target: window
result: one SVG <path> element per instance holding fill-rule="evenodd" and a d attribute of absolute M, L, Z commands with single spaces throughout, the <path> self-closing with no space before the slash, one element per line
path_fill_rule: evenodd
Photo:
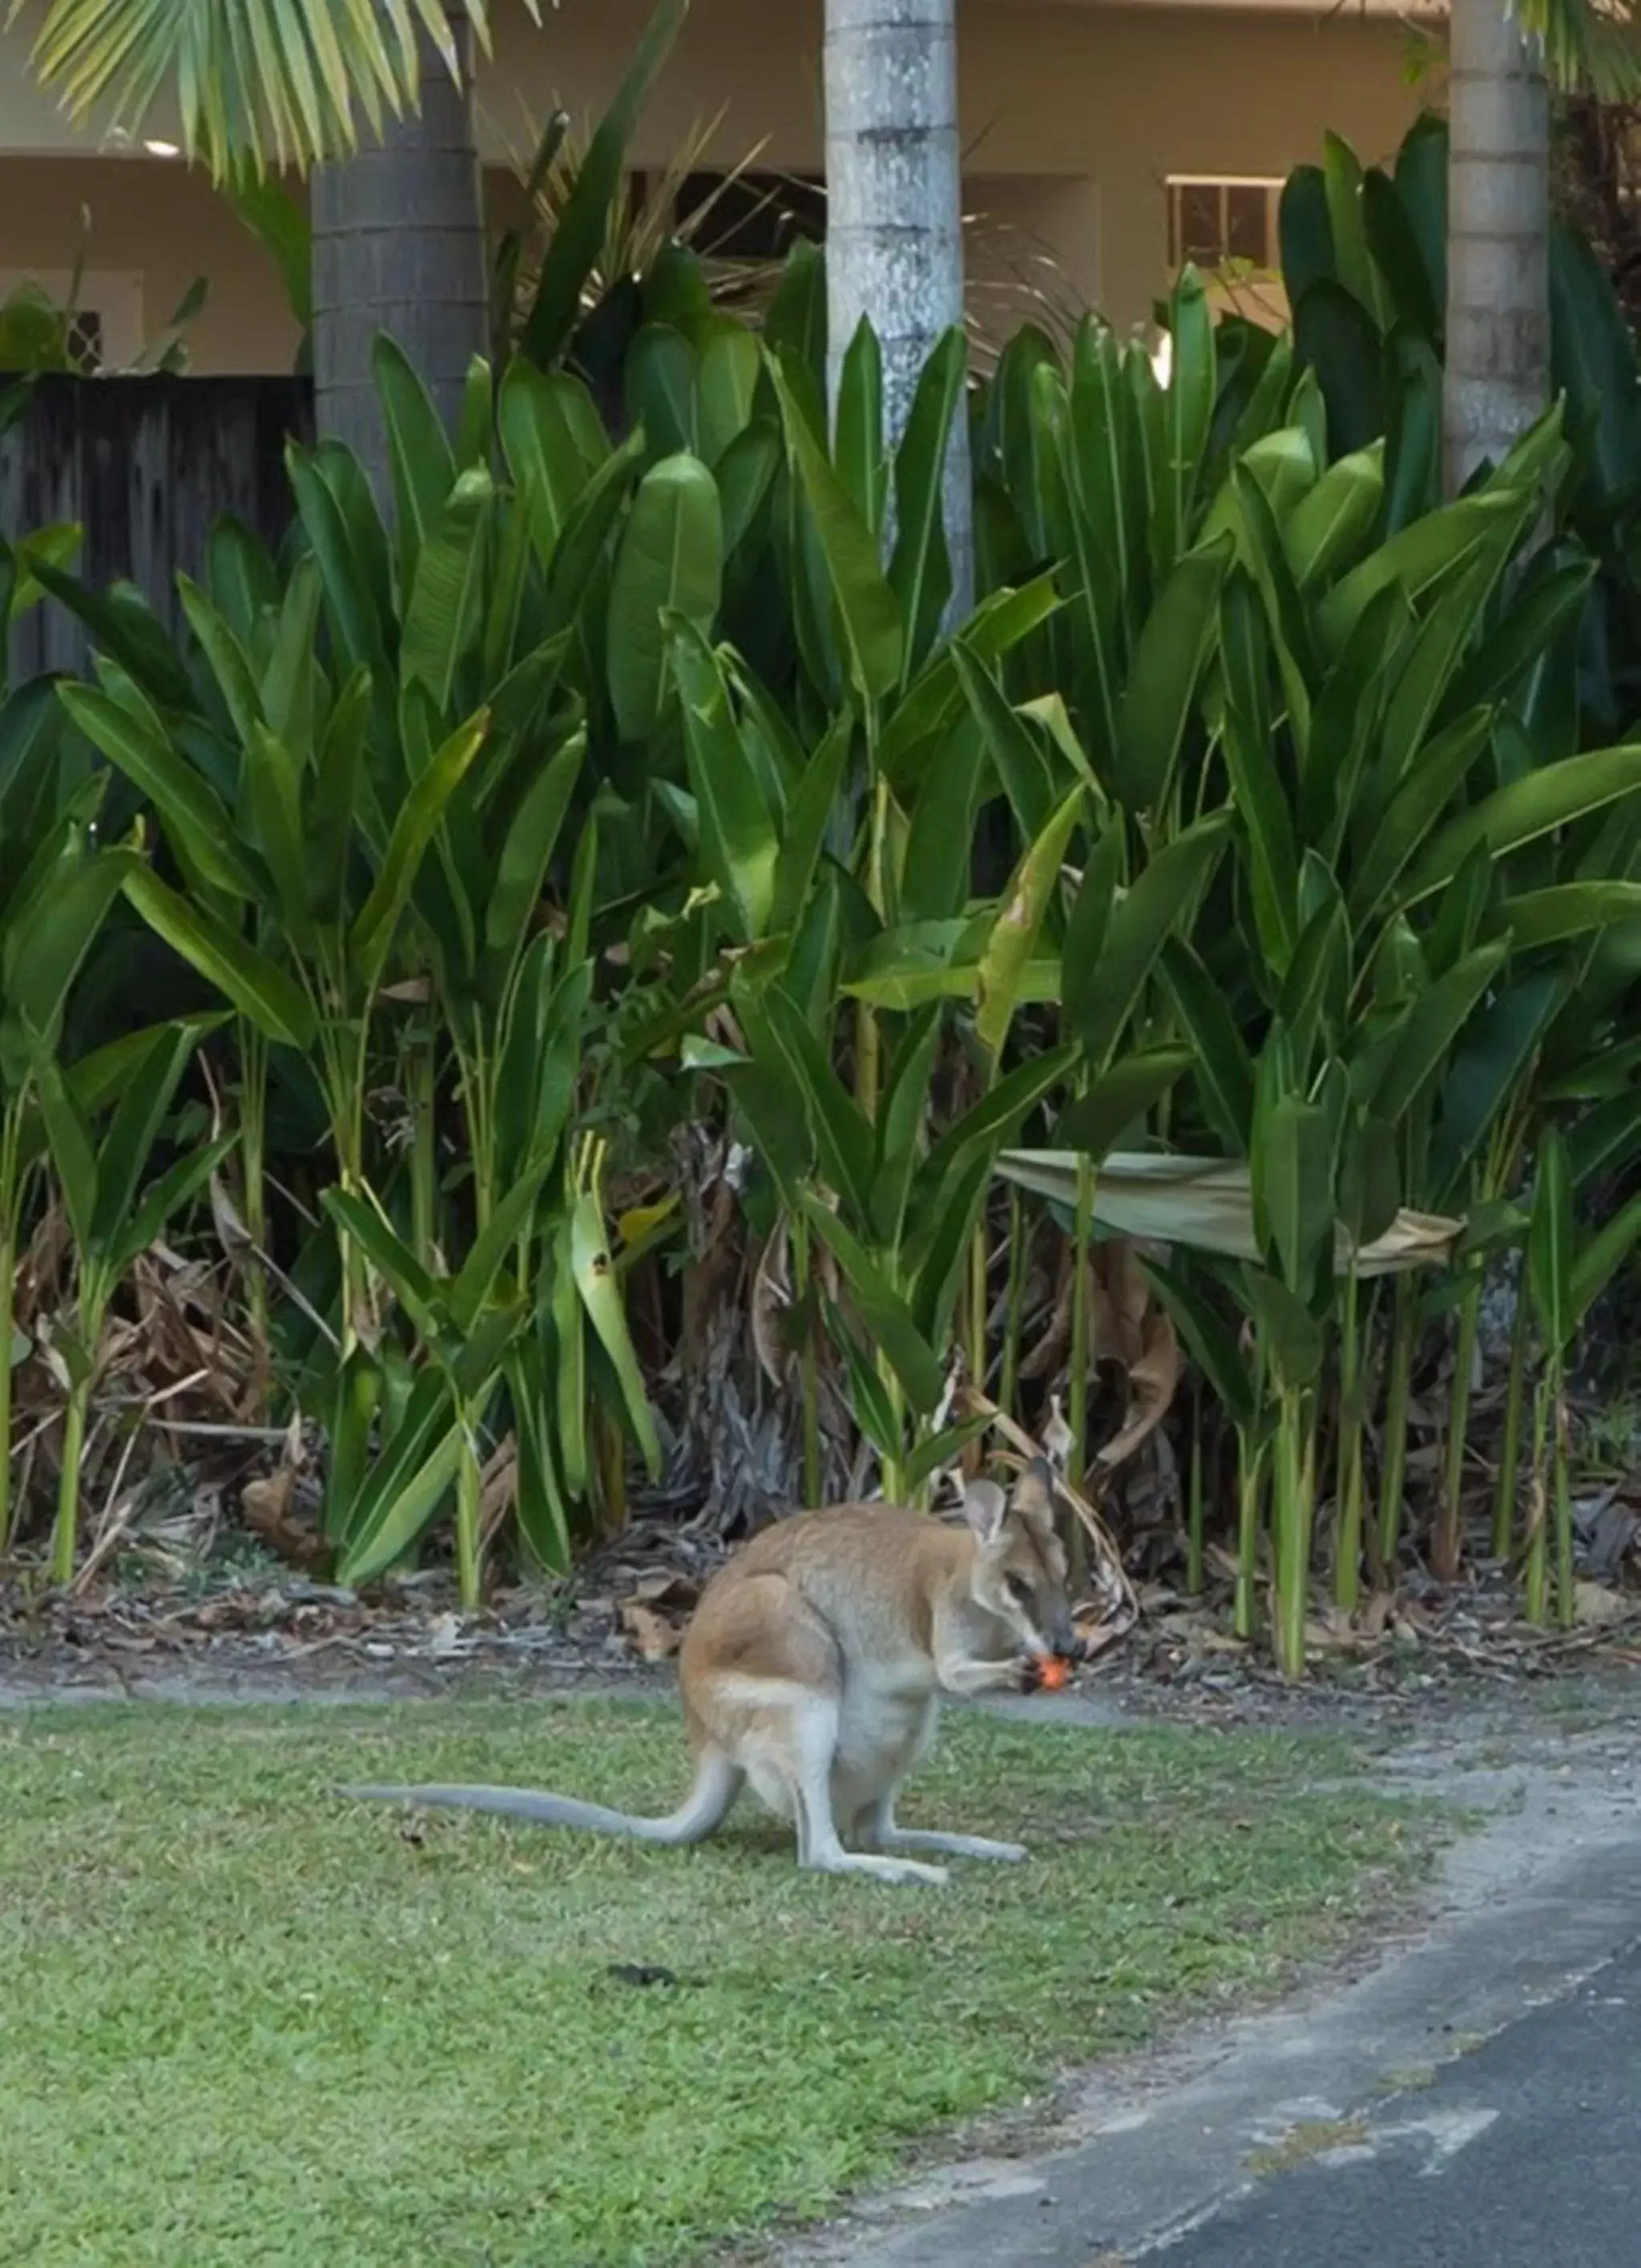
<path fill-rule="evenodd" d="M 1283 184 L 1277 180 L 1171 176 L 1167 181 L 1170 267 L 1177 270 L 1188 262 L 1210 272 L 1233 266 L 1273 268 L 1277 264 L 1277 207 Z"/>
<path fill-rule="evenodd" d="M 95 375 L 102 369 L 104 362 L 102 319 L 99 313 L 82 308 L 77 311 L 70 325 L 67 342 L 70 354 L 78 370 L 85 375 Z"/>
<path fill-rule="evenodd" d="M 706 257 L 748 264 L 781 261 L 798 240 L 821 241 L 825 232 L 825 194 L 820 179 L 757 172 L 744 172 L 731 177 L 709 171 L 686 175 L 675 203 L 675 218 L 681 228 L 695 216 L 700 216 L 691 240 Z"/>

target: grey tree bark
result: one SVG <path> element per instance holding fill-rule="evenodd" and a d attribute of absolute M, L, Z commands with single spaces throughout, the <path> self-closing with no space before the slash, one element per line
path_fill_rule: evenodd
<path fill-rule="evenodd" d="M 824 49 L 829 401 L 835 412 L 842 363 L 863 316 L 869 317 L 882 350 L 886 428 L 890 446 L 899 443 L 923 365 L 943 332 L 964 320 L 960 151 L 958 132 L 956 0 L 826 0 Z M 960 618 L 972 607 L 975 559 L 967 413 L 959 409 L 946 466 L 946 530 L 954 582 L 949 615 Z"/>
<path fill-rule="evenodd" d="M 1497 461 L 1548 407 L 1549 357 L 1549 96 L 1537 40 L 1527 40 L 1506 0 L 1452 0 L 1450 32 L 1450 128 L 1446 361 L 1444 409 L 1444 461 L 1446 491 L 1455 494 L 1484 460 Z"/>
<path fill-rule="evenodd" d="M 360 456 L 380 499 L 390 493 L 386 438 L 371 371 L 375 335 L 385 330 L 403 348 L 449 427 L 455 426 L 470 357 L 488 352 L 488 261 L 473 106 L 473 33 L 465 16 L 453 15 L 449 26 L 461 69 L 458 84 L 443 60 L 423 46 L 420 107 L 386 123 L 381 144 L 364 146 L 351 158 L 316 168 L 312 180 L 314 387 L 317 430 L 349 443 Z"/>

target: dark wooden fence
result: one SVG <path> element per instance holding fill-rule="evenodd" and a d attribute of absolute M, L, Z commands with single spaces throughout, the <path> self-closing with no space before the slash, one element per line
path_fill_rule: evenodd
<path fill-rule="evenodd" d="M 26 416 L 0 438 L 0 534 L 9 540 L 52 523 L 75 522 L 85 531 L 77 571 L 96 588 L 120 578 L 135 582 L 170 623 L 176 622 L 175 575 L 179 568 L 197 576 L 210 526 L 230 512 L 270 543 L 277 543 L 292 517 L 283 460 L 287 436 L 312 436 L 312 389 L 305 380 L 273 378 L 187 378 L 83 379 L 53 376 L 37 379 Z M 53 601 L 32 608 L 12 629 L 11 659 L 13 681 L 42 670 L 83 670 L 87 640 L 77 622 Z"/>

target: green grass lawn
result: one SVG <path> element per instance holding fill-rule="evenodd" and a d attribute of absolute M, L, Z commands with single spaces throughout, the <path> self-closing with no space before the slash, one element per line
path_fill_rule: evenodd
<path fill-rule="evenodd" d="M 330 1798 L 342 1778 L 531 1779 L 633 1808 L 671 1806 L 686 1774 L 670 1711 L 538 1701 L 366 1708 L 74 1710 L 0 1722 L 0 2263 L 47 2268 L 633 2268 L 712 2257 L 714 2246 L 778 2217 L 819 2213 L 848 2186 L 886 2176 L 909 2138 L 1019 2099 L 1067 2066 L 1142 2042 L 1158 2023 L 1270 1985 L 1342 1940 L 1409 1880 L 1434 1833 L 1424 1816 L 1367 1794 L 1306 1791 L 1350 1769 L 1337 1744 L 1174 1730 L 1117 1735 L 958 1717 L 902 1808 L 906 1819 L 1027 1841 L 1034 1857 L 1018 1868 L 963 1863 L 945 1891 L 799 1875 L 784 1833 L 749 1808 L 701 1851 L 666 1852 L 444 1814 L 408 1835 L 404 1814 Z M 664 1964 L 679 1981 L 639 1988 L 611 1977 L 612 1964 Z"/>

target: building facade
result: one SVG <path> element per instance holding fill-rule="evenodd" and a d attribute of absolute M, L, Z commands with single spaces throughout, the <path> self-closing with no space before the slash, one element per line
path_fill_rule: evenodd
<path fill-rule="evenodd" d="M 1291 166 L 1316 157 L 1330 128 L 1371 159 L 1390 153 L 1418 109 L 1440 95 L 1440 15 L 1365 0 L 1320 8 L 1308 0 L 960 0 L 960 94 L 972 306 L 987 331 L 1004 333 L 1040 300 L 1098 306 L 1121 328 L 1144 323 L 1181 257 L 1227 263 L 1262 306 L 1279 315 L 1279 297 L 1253 279 L 1275 254 L 1276 190 Z M 84 269 L 79 296 L 109 365 L 125 363 L 164 325 L 195 276 L 210 284 L 205 312 L 190 326 L 191 366 L 200 372 L 287 372 L 296 337 L 276 273 L 207 182 L 176 156 L 164 117 L 151 121 L 140 147 L 75 131 L 28 74 L 26 11 L 0 50 L 0 297 L 27 275 L 61 296 L 78 260 Z M 637 169 L 664 169 L 698 127 L 722 115 L 703 166 L 733 166 L 756 150 L 759 173 L 789 185 L 797 209 L 821 169 L 820 0 L 695 0 L 685 32 L 644 117 L 632 153 Z M 476 89 L 487 194 L 498 216 L 517 206 L 517 177 L 547 116 L 561 103 L 578 122 L 596 117 L 615 86 L 648 12 L 648 0 L 561 0 L 539 30 L 513 0 L 497 0 L 494 53 Z"/>

